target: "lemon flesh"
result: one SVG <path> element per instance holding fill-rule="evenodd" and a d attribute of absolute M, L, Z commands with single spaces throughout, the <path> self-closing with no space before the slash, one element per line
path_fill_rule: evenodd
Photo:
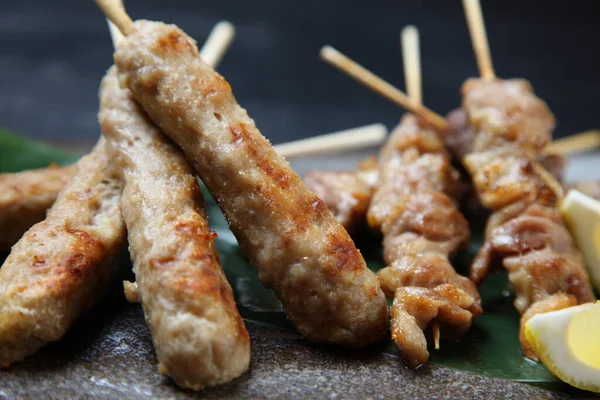
<path fill-rule="evenodd" d="M 525 328 L 525 335 L 533 350 L 540 360 L 552 373 L 565 382 L 577 388 L 600 393 L 600 344 L 598 339 L 600 335 L 600 302 L 581 305 L 561 310 L 536 315 L 527 322 Z"/>
<path fill-rule="evenodd" d="M 581 250 L 590 278 L 592 284 L 597 291 L 600 291 L 600 201 L 590 197 L 576 190 L 570 190 L 564 199 L 561 204 L 561 212 L 578 248 Z"/>
<path fill-rule="evenodd" d="M 569 325 L 567 333 L 567 338 L 568 344 L 572 351 L 574 356 L 586 364 L 594 368 L 600 369 L 600 340 L 598 340 L 598 333 L 600 333 L 600 310 L 598 306 L 596 307 L 591 307 L 574 315 Z"/>

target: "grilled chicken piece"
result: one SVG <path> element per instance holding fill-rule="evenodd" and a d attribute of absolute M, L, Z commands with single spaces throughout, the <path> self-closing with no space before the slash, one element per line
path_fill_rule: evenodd
<path fill-rule="evenodd" d="M 357 171 L 338 172 L 332 171 L 312 171 L 303 177 L 307 187 L 324 200 L 328 207 L 347 230 L 351 233 L 364 222 L 367 210 L 375 187 L 379 178 L 377 168 L 368 163 L 361 165 Z M 460 164 L 463 157 L 473 149 L 474 133 L 468 122 L 464 109 L 458 108 L 447 115 L 448 129 L 440 134 L 455 163 Z M 469 179 L 463 179 L 458 186 L 452 186 L 453 192 L 448 194 L 452 197 L 461 199 L 462 207 L 468 215 L 477 218 L 486 214 Z M 562 182 L 566 160 L 564 156 L 559 154 L 542 154 L 537 161 L 552 174 L 558 182 Z"/>
<path fill-rule="evenodd" d="M 374 185 L 377 180 L 377 170 L 374 168 L 349 172 L 337 171 L 312 171 L 305 175 L 303 180 L 306 187 L 323 200 L 329 209 L 344 228 L 350 233 L 354 232 L 357 227 L 365 220 L 365 216 L 370 203 Z"/>
<path fill-rule="evenodd" d="M 381 230 L 383 234 L 384 259 L 389 266 L 379 271 L 378 277 L 386 296 L 394 298 L 392 309 L 392 336 L 399 348 L 404 359 L 409 366 L 416 367 L 427 361 L 429 355 L 424 331 L 432 322 L 440 328 L 444 336 L 458 337 L 470 327 L 473 319 L 481 313 L 480 298 L 475 285 L 466 278 L 458 275 L 449 262 L 449 258 L 460 248 L 465 246 L 469 239 L 469 227 L 452 198 L 456 196 L 458 185 L 458 174 L 451 166 L 442 141 L 436 132 L 418 120 L 415 116 L 408 114 L 402 120 L 382 149 L 379 164 L 379 181 L 368 212 L 367 221 L 372 228 Z"/>
<path fill-rule="evenodd" d="M 509 272 L 509 279 L 516 292 L 515 306 L 523 315 L 522 324 L 537 313 L 549 308 L 563 307 L 593 301 L 594 295 L 580 255 L 564 225 L 558 210 L 556 188 L 549 185 L 543 169 L 536 165 L 543 149 L 551 141 L 551 133 L 554 127 L 554 118 L 544 102 L 535 96 L 529 83 L 523 80 L 489 81 L 478 79 L 468 79 L 462 88 L 463 104 L 470 124 L 475 132 L 472 151 L 463 157 L 463 162 L 473 179 L 474 184 L 482 204 L 494 212 L 488 222 L 485 244 L 480 250 L 471 268 L 470 276 L 477 283 L 481 282 L 490 270 L 502 264 Z M 535 357 L 522 334 L 521 344 L 525 354 L 531 358 Z"/>

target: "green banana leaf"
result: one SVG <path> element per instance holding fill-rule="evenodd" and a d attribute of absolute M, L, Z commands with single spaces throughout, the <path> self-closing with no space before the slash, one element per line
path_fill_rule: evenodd
<path fill-rule="evenodd" d="M 0 129 L 0 172 L 16 172 L 27 169 L 41 168 L 53 163 L 64 165 L 75 161 L 78 157 L 73 154 L 39 142 L 25 139 L 16 135 Z"/>
<path fill-rule="evenodd" d="M 484 312 L 475 322 L 469 333 L 457 342 L 442 341 L 440 350 L 430 349 L 432 363 L 477 374 L 536 384 L 565 391 L 567 387 L 550 374 L 543 365 L 526 360 L 521 353 L 518 338 L 519 316 L 513 306 L 506 275 L 501 273 L 488 278 L 481 288 Z M 264 289 L 259 282 L 256 270 L 247 263 L 240 252 L 234 237 L 229 230 L 222 214 L 208 193 L 204 190 L 212 229 L 218 234 L 217 244 L 227 276 L 234 290 L 241 314 L 245 319 L 289 330 L 294 329 L 283 313 L 281 305 L 271 290 Z M 21 138 L 0 130 L 0 172 L 9 172 L 45 166 L 51 163 L 66 163 L 74 161 L 79 155 L 68 153 L 52 147 Z M 377 271 L 382 265 L 380 239 L 368 237 L 357 243 L 372 270 Z M 457 262 L 459 271 L 464 273 L 481 240 L 481 234 L 475 233 L 471 251 L 459 256 Z M 391 341 L 383 348 L 386 353 L 399 356 L 396 346 Z"/>

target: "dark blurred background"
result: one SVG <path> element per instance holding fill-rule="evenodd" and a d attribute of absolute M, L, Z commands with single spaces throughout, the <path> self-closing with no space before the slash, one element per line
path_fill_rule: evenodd
<path fill-rule="evenodd" d="M 434 110 L 445 113 L 459 104 L 459 87 L 464 79 L 477 73 L 460 0 L 373 0 L 369 1 L 297 0 L 170 0 L 125 0 L 131 17 L 166 21 L 178 25 L 202 44 L 215 23 L 226 18 L 237 26 L 237 37 L 218 70 L 229 80 L 240 103 L 256 121 L 263 134 L 276 143 L 382 121 L 391 128 L 399 118 L 400 110 L 319 60 L 318 53 L 322 45 L 330 44 L 400 88 L 404 88 L 398 32 L 407 24 L 415 24 L 421 32 L 424 97 L 426 104 Z M 111 62 L 112 49 L 105 21 L 92 0 L 2 0 L 0 15 L 0 126 L 27 136 L 65 144 L 80 145 L 94 142 L 99 133 L 96 119 L 98 83 Z M 497 74 L 502 77 L 524 77 L 532 82 L 538 94 L 549 103 L 559 122 L 556 137 L 600 127 L 598 114 L 600 13 L 596 0 L 557 1 L 483 0 L 483 8 Z"/>

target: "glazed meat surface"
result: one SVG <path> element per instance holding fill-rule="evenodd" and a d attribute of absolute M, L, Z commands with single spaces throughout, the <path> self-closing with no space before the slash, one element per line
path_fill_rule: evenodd
<path fill-rule="evenodd" d="M 125 245 L 125 229 L 120 209 L 121 186 L 118 178 L 110 167 L 102 139 L 91 153 L 76 164 L 77 172 L 71 181 L 60 193 L 55 203 L 50 209 L 45 220 L 36 224 L 17 242 L 0 270 L 0 367 L 6 367 L 32 354 L 47 343 L 59 340 L 81 314 L 95 302 L 106 287 L 114 267 L 114 259 Z"/>
<path fill-rule="evenodd" d="M 474 137 L 474 132 L 468 121 L 466 113 L 462 107 L 460 107 L 447 114 L 446 119 L 448 129 L 440 134 L 453 158 L 460 163 L 464 156 L 472 152 Z"/>
<path fill-rule="evenodd" d="M 364 260 L 347 233 L 319 198 L 308 190 L 283 158 L 279 156 L 255 126 L 254 122 L 237 103 L 227 82 L 200 59 L 195 43 L 177 27 L 154 22 L 139 21 L 134 24 L 134 30 L 120 45 L 115 55 L 122 85 L 129 87 L 138 101 L 157 125 L 179 145 L 221 208 L 244 254 L 258 270 L 261 283 L 273 289 L 280 300 L 288 317 L 305 337 L 311 341 L 333 343 L 356 347 L 365 346 L 383 338 L 387 327 L 388 308 L 375 275 L 367 268 Z"/>
<path fill-rule="evenodd" d="M 516 292 L 515 307 L 523 314 L 522 325 L 536 313 L 548 308 L 557 309 L 558 305 L 568 306 L 593 301 L 594 297 L 581 257 L 564 225 L 556 206 L 559 194 L 537 161 L 543 149 L 551 141 L 551 132 L 554 127 L 554 118 L 543 101 L 535 96 L 530 85 L 524 80 L 490 81 L 470 79 L 462 86 L 463 105 L 475 134 L 473 149 L 463 160 L 466 168 L 470 173 L 482 204 L 494 211 L 488 222 L 485 242 L 473 263 L 470 276 L 477 283 L 481 282 L 490 270 L 502 265 L 508 270 L 510 281 Z M 521 345 L 526 356 L 536 359 L 529 345 L 521 334 Z"/>
<path fill-rule="evenodd" d="M 457 274 L 448 259 L 460 248 L 467 244 L 470 234 L 468 225 L 450 196 L 455 196 L 458 185 L 458 173 L 451 167 L 442 141 L 434 131 L 410 114 L 405 116 L 382 149 L 379 164 L 379 181 L 367 215 L 368 225 L 383 232 L 384 259 L 388 267 L 379 271 L 378 275 L 382 288 L 388 297 L 393 297 L 391 330 L 392 336 L 407 364 L 414 368 L 427 361 L 429 356 L 424 330 L 431 324 L 436 324 L 444 336 L 458 337 L 470 327 L 472 320 L 481 313 L 479 294 L 474 284 L 468 279 Z"/>
<path fill-rule="evenodd" d="M 46 212 L 54 203 L 59 192 L 70 180 L 76 172 L 76 166 L 60 167 L 54 165 L 47 168 L 25 171 L 17 173 L 8 173 L 0 174 L 0 251 L 9 250 L 31 226 L 43 220 L 46 216 Z"/>
<path fill-rule="evenodd" d="M 235 304 L 232 290 L 224 275 L 206 217 L 202 197 L 194 175 L 183 155 L 148 119 L 133 99 L 129 90 L 120 88 L 113 67 L 102 81 L 99 118 L 103 134 L 107 138 L 109 153 L 121 172 L 124 184 L 121 203 L 128 234 L 131 255 L 137 282 L 138 296 L 151 332 L 159 363 L 159 372 L 173 378 L 179 386 L 196 390 L 232 380 L 248 370 L 250 355 L 249 337 Z"/>
<path fill-rule="evenodd" d="M 378 169 L 369 165 L 354 171 L 312 171 L 306 174 L 303 179 L 305 186 L 325 202 L 326 205 L 336 218 L 349 233 L 354 232 L 356 228 L 364 222 L 367 210 L 369 206 L 374 187 L 378 179 Z"/>

